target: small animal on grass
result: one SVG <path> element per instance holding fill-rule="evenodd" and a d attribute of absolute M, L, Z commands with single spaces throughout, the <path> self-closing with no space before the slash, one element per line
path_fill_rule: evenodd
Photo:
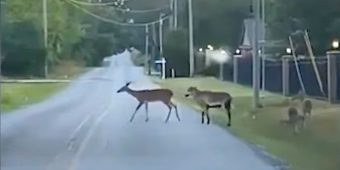
<path fill-rule="evenodd" d="M 302 109 L 304 117 L 306 117 L 308 114 L 309 118 L 311 116 L 312 108 L 312 102 L 309 100 L 305 100 L 302 105 Z"/>
<path fill-rule="evenodd" d="M 117 91 L 117 93 L 126 92 L 135 98 L 139 101 L 139 103 L 135 110 L 130 119 L 130 122 L 132 122 L 137 112 L 143 104 L 145 104 L 146 112 L 146 117 L 145 121 L 147 122 L 149 120 L 148 109 L 148 103 L 151 102 L 161 102 L 166 105 L 169 109 L 168 115 L 167 116 L 165 120 L 165 124 L 169 121 L 171 114 L 172 108 L 175 108 L 177 120 L 180 121 L 180 118 L 178 112 L 177 107 L 171 100 L 173 96 L 173 92 L 171 90 L 167 89 L 162 89 L 142 90 L 134 90 L 129 88 L 130 83 L 132 82 L 128 82 L 122 87 Z"/>
<path fill-rule="evenodd" d="M 281 120 L 280 123 L 289 125 L 290 126 L 294 128 L 294 134 L 299 133 L 301 128 L 304 127 L 305 121 L 305 117 L 303 115 L 299 115 L 297 108 L 292 106 L 293 107 L 289 107 L 288 112 L 288 120 Z"/>
<path fill-rule="evenodd" d="M 187 97 L 192 96 L 195 101 L 201 106 L 203 110 L 202 113 L 202 124 L 204 124 L 204 116 L 206 116 L 208 125 L 210 122 L 210 117 L 208 111 L 211 108 L 221 108 L 223 107 L 227 112 L 228 117 L 228 121 L 227 126 L 231 126 L 231 110 L 232 98 L 230 94 L 225 92 L 219 92 L 205 91 L 201 91 L 196 87 L 190 87 L 186 90 L 189 94 L 184 95 Z"/>

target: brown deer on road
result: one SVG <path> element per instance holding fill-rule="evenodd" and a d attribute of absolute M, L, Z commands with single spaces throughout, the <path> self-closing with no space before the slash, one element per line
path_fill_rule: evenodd
<path fill-rule="evenodd" d="M 178 112 L 177 107 L 171 100 L 173 96 L 173 92 L 171 90 L 167 89 L 162 89 L 142 90 L 133 90 L 128 87 L 131 83 L 132 82 L 129 82 L 117 91 L 117 93 L 126 92 L 137 99 L 139 103 L 135 110 L 130 119 L 130 122 L 132 122 L 137 112 L 143 104 L 145 104 L 146 112 L 146 117 L 145 121 L 147 122 L 149 120 L 148 111 L 148 103 L 151 102 L 161 102 L 166 105 L 169 109 L 169 110 L 165 123 L 167 123 L 171 115 L 172 108 L 174 107 L 176 112 L 176 116 L 179 122 L 180 118 Z"/>
<path fill-rule="evenodd" d="M 207 119 L 207 124 L 211 123 L 210 122 L 210 117 L 208 112 L 209 108 L 220 108 L 225 107 L 223 108 L 227 111 L 228 117 L 228 122 L 227 126 L 231 126 L 231 106 L 232 98 L 230 94 L 228 93 L 222 92 L 202 91 L 199 90 L 195 87 L 189 87 L 187 91 L 190 94 L 186 94 L 185 97 L 187 97 L 192 96 L 195 101 L 201 106 L 203 110 L 202 113 L 202 125 L 204 122 L 204 115 L 206 115 Z"/>

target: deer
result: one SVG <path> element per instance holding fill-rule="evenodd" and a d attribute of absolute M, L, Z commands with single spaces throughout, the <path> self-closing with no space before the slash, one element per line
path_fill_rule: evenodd
<path fill-rule="evenodd" d="M 305 116 L 303 115 L 299 115 L 298 111 L 296 107 L 291 106 L 288 110 L 288 120 L 281 120 L 280 123 L 282 124 L 286 124 L 293 127 L 294 129 L 294 134 L 297 134 L 301 128 L 301 126 L 305 127 Z"/>
<path fill-rule="evenodd" d="M 169 108 L 169 111 L 165 121 L 166 124 L 169 120 L 171 115 L 172 108 L 175 108 L 176 114 L 176 116 L 179 122 L 181 121 L 178 112 L 177 107 L 171 100 L 173 96 L 173 92 L 169 89 L 162 89 L 142 90 L 134 90 L 129 88 L 130 83 L 132 82 L 128 82 L 116 92 L 119 93 L 126 92 L 130 95 L 137 99 L 139 103 L 135 110 L 130 119 L 131 123 L 134 119 L 138 110 L 140 109 L 143 104 L 145 104 L 146 112 L 146 117 L 145 121 L 147 122 L 149 121 L 148 108 L 148 103 L 153 102 L 161 102 Z"/>
<path fill-rule="evenodd" d="M 304 117 L 306 117 L 308 114 L 309 118 L 311 116 L 312 108 L 312 102 L 309 100 L 305 100 L 304 102 L 303 100 L 302 109 Z"/>
<path fill-rule="evenodd" d="M 207 120 L 207 124 L 210 124 L 210 117 L 208 111 L 211 108 L 220 108 L 224 107 L 224 108 L 227 112 L 228 116 L 228 120 L 227 127 L 231 126 L 231 106 L 232 98 L 230 94 L 225 92 L 219 92 L 205 91 L 201 91 L 196 87 L 189 87 L 187 90 L 188 94 L 185 95 L 185 97 L 189 97 L 192 96 L 195 101 L 199 104 L 203 111 L 202 112 L 202 124 L 204 124 L 204 116 L 206 116 Z"/>

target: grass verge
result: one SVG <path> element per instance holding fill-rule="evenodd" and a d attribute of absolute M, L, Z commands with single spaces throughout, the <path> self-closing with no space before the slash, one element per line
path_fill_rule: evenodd
<path fill-rule="evenodd" d="M 62 83 L 40 84 L 20 84 L 10 83 L 8 84 L 2 84 L 1 87 L 1 113 L 5 113 L 12 110 L 16 109 L 22 106 L 30 104 L 41 101 L 46 98 L 50 96 L 62 88 L 67 84 Z"/>
<path fill-rule="evenodd" d="M 262 100 L 265 107 L 260 109 L 254 110 L 251 109 L 252 90 L 250 88 L 227 82 L 221 82 L 214 78 L 206 78 L 184 78 L 161 80 L 154 81 L 163 87 L 172 89 L 174 91 L 176 100 L 182 103 L 189 105 L 195 109 L 199 109 L 198 105 L 192 100 L 185 98 L 186 89 L 190 86 L 195 86 L 200 89 L 216 91 L 225 91 L 230 93 L 234 98 L 233 102 L 235 107 L 232 111 L 232 127 L 226 129 L 239 137 L 253 144 L 261 145 L 270 153 L 286 161 L 293 170 L 340 170 L 340 105 L 330 105 L 324 102 L 312 100 L 314 107 L 312 117 L 307 123 L 307 128 L 298 135 L 292 135 L 292 129 L 278 123 L 282 119 L 287 119 L 287 114 L 288 104 L 282 96 L 270 93 L 266 93 Z M 216 109 L 209 111 L 214 122 L 222 127 L 226 128 L 227 119 L 226 114 L 221 110 Z M 253 115 L 257 116 L 253 120 Z"/>

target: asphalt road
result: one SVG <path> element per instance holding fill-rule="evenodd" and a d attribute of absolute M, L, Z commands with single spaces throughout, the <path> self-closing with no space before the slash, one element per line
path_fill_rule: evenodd
<path fill-rule="evenodd" d="M 116 91 L 128 81 L 133 81 L 131 88 L 135 89 L 158 88 L 148 78 L 143 75 L 141 68 L 134 67 L 129 59 L 129 53 L 125 52 L 112 58 L 112 66 L 94 69 L 71 83 L 69 87 L 58 94 L 41 103 L 26 107 L 1 116 L 1 170 L 133 170 L 274 170 L 274 166 L 256 153 L 252 148 L 226 131 L 213 125 L 202 125 L 199 114 L 189 108 L 179 104 L 179 111 L 182 121 L 178 122 L 174 113 L 168 124 L 163 123 L 167 113 L 167 108 L 160 103 L 149 104 L 149 111 L 150 121 L 145 123 L 144 107 L 139 111 L 133 123 L 128 122 L 130 117 L 138 103 L 134 98 L 125 93 L 117 94 Z"/>

